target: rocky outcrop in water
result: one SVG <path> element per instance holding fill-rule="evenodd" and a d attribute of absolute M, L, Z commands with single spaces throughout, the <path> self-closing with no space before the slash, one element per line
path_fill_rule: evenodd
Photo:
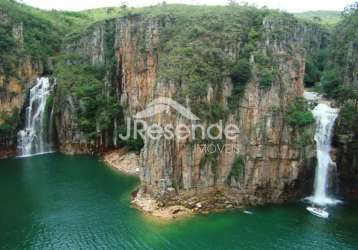
<path fill-rule="evenodd" d="M 138 176 L 140 167 L 139 164 L 139 156 L 137 153 L 130 151 L 125 148 L 121 148 L 123 149 L 115 150 L 106 153 L 103 157 L 105 163 L 111 167 L 125 174 L 129 175 Z"/>
<path fill-rule="evenodd" d="M 349 126 L 347 127 L 344 116 L 340 115 L 337 121 L 335 129 L 335 135 L 334 142 L 337 151 L 336 154 L 337 159 L 336 159 L 339 176 L 340 188 L 340 194 L 348 198 L 352 198 L 357 199 L 358 197 L 358 142 L 357 144 L 358 136 L 358 131 L 355 124 L 355 129 Z M 353 120 L 358 123 L 357 117 Z"/>

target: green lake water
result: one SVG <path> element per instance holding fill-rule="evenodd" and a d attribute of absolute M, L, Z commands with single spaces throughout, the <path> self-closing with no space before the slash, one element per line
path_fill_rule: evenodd
<path fill-rule="evenodd" d="M 245 214 L 238 210 L 230 212 L 200 216 L 168 223 L 160 222 L 142 216 L 140 212 L 130 207 L 129 203 L 131 191 L 138 185 L 138 180 L 133 177 L 124 176 L 103 165 L 99 159 L 86 156 L 66 156 L 59 154 L 52 154 L 28 158 L 17 158 L 0 161 L 0 249 L 173 249 L 321 249 L 358 249 L 358 203 L 348 203 L 329 209 L 332 218 L 325 220 L 310 215 L 305 209 L 305 204 L 299 203 L 281 206 L 271 206 L 252 209 L 253 215 Z"/>

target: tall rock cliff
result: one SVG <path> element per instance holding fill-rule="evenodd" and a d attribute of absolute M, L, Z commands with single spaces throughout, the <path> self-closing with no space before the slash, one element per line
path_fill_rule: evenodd
<path fill-rule="evenodd" d="M 34 80 L 46 71 L 47 60 L 45 57 L 33 56 L 37 49 L 36 47 L 37 43 L 32 41 L 32 32 L 38 28 L 41 23 L 37 23 L 38 20 L 33 20 L 28 16 L 19 12 L 6 2 L 2 2 L 0 6 L 0 36 L 1 40 L 0 45 L 0 157 L 15 154 L 16 148 L 16 129 L 19 127 L 21 110 L 26 100 L 27 92 L 32 85 Z"/>
<path fill-rule="evenodd" d="M 357 142 L 358 136 L 358 42 L 357 30 L 358 20 L 358 10 L 356 5 L 346 9 L 343 20 L 337 26 L 332 39 L 330 58 L 330 63 L 327 68 L 325 77 L 323 83 L 324 83 L 325 91 L 329 96 L 337 101 L 337 105 L 341 108 L 340 114 L 337 120 L 335 131 L 335 144 L 337 148 L 337 165 L 340 183 L 340 190 L 342 195 L 348 198 L 358 198 L 358 146 Z"/>
<path fill-rule="evenodd" d="M 206 192 L 208 188 L 221 192 L 235 202 L 242 204 L 262 204 L 268 202 L 280 202 L 298 197 L 303 190 L 303 180 L 309 181 L 312 172 L 312 161 L 314 157 L 309 146 L 312 142 L 308 140 L 306 150 L 295 147 L 295 140 L 299 139 L 299 133 L 289 126 L 285 119 L 285 112 L 290 103 L 303 94 L 304 54 L 302 52 L 304 45 L 304 34 L 302 28 L 292 20 L 283 20 L 279 17 L 268 17 L 262 19 L 263 38 L 257 45 L 264 55 L 269 55 L 275 68 L 276 75 L 272 80 L 271 86 L 267 87 L 260 86 L 260 70 L 254 54 L 250 54 L 250 63 L 253 69 L 252 76 L 244 88 L 240 97 L 234 95 L 235 101 L 230 100 L 234 93 L 232 79 L 224 77 L 218 85 L 209 85 L 205 93 L 204 100 L 192 99 L 186 95 L 188 105 L 193 110 L 200 110 L 195 107 L 201 100 L 206 105 L 208 110 L 220 107 L 225 114 L 221 117 L 226 125 L 232 123 L 238 125 L 240 132 L 239 138 L 234 141 L 226 140 L 205 142 L 203 146 L 214 146 L 223 148 L 222 152 L 202 152 L 202 141 L 187 141 L 167 140 L 163 138 L 156 140 L 147 139 L 141 154 L 141 171 L 142 189 L 161 200 L 165 203 L 177 198 L 177 193 L 184 195 L 194 190 L 198 193 Z M 154 88 L 154 97 L 165 96 L 176 97 L 183 87 L 178 82 L 162 81 Z M 160 124 L 170 122 L 175 127 L 182 123 L 189 124 L 179 114 L 162 114 L 153 119 Z M 240 49 L 233 54 L 225 52 L 223 56 L 240 60 Z M 292 31 L 282 37 L 271 36 L 288 27 Z M 241 46 L 235 43 L 228 43 L 224 51 Z M 206 127 L 210 126 L 210 118 L 201 122 Z"/>
<path fill-rule="evenodd" d="M 34 84 L 34 80 L 38 77 L 45 75 L 51 75 L 53 70 L 53 57 L 61 55 L 60 46 L 67 32 L 68 33 L 79 29 L 107 16 L 102 13 L 99 15 L 92 15 L 90 11 L 75 14 L 71 12 L 47 11 L 36 8 L 34 8 L 14 0 L 1 0 L 0 3 L 0 106 L 0 157 L 15 154 L 16 145 L 16 133 L 22 125 L 24 112 L 23 108 L 25 105 L 29 90 Z M 117 11 L 112 11 L 108 16 L 115 15 Z"/>
<path fill-rule="evenodd" d="M 68 53 L 86 55 L 85 62 L 92 65 L 105 65 L 103 93 L 120 103 L 122 116 L 115 117 L 108 123 L 125 125 L 123 119 L 145 109 L 150 102 L 160 97 L 169 97 L 185 106 L 200 118 L 200 124 L 206 128 L 220 121 L 225 125 L 232 124 L 239 126 L 239 136 L 235 141 L 225 138 L 218 140 L 187 139 L 183 140 L 161 138 L 155 141 L 146 136 L 141 153 L 141 193 L 148 194 L 165 204 L 184 202 L 185 206 L 190 198 L 201 193 L 206 198 L 215 193 L 220 193 L 219 197 L 226 197 L 230 204 L 259 204 L 288 201 L 309 193 L 313 177 L 315 156 L 313 137 L 314 128 L 311 123 L 301 124 L 291 120 L 292 109 L 302 108 L 296 112 L 307 112 L 302 101 L 306 51 L 319 49 L 322 37 L 318 27 L 308 23 L 299 22 L 289 15 L 251 8 L 235 9 L 223 8 L 218 11 L 213 9 L 207 13 L 173 13 L 169 11 L 154 15 L 148 14 L 132 15 L 96 24 L 88 29 L 84 35 L 72 38 L 64 48 Z M 58 103 L 63 102 L 58 114 L 59 142 L 63 146 L 74 141 L 73 136 L 77 135 L 77 142 L 86 145 L 91 142 L 78 125 L 76 114 L 81 113 L 81 99 L 77 100 L 75 94 L 63 94 L 58 97 Z M 190 121 L 174 110 L 170 109 L 147 119 L 147 124 L 171 125 L 175 128 L 182 124 L 191 125 Z M 97 133 L 94 145 L 98 147 L 114 146 L 113 136 L 116 126 L 110 125 Z M 202 147 L 217 147 L 216 152 L 206 152 Z M 62 147 L 70 152 L 74 147 Z M 67 64 L 74 64 L 74 60 L 68 60 Z"/>

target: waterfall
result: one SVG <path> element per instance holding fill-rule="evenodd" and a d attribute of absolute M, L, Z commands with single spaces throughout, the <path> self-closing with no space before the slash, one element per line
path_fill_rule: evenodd
<path fill-rule="evenodd" d="M 54 139 L 54 109 L 52 105 L 51 110 L 49 124 L 49 128 L 48 137 L 49 135 L 48 139 L 50 144 L 51 149 L 53 147 L 52 142 L 53 137 Z"/>
<path fill-rule="evenodd" d="M 335 164 L 332 160 L 330 154 L 331 151 L 332 135 L 334 124 L 340 110 L 332 108 L 326 104 L 322 103 L 317 105 L 313 111 L 317 126 L 315 136 L 317 155 L 317 161 L 318 159 L 315 176 L 314 191 L 313 196 L 306 198 L 310 201 L 314 203 L 322 206 L 327 205 L 331 205 L 340 202 L 328 196 L 327 191 L 330 168 L 334 167 Z"/>
<path fill-rule="evenodd" d="M 51 131 L 53 115 L 51 111 L 50 119 L 45 116 L 46 110 L 46 103 L 51 91 L 51 86 L 49 78 L 45 77 L 37 78 L 36 84 L 30 91 L 29 101 L 29 105 L 26 109 L 25 120 L 25 128 L 18 132 L 18 146 L 21 156 L 30 156 L 36 154 L 40 154 L 49 152 L 52 150 L 51 139 Z"/>
<path fill-rule="evenodd" d="M 114 126 L 113 137 L 113 144 L 115 147 L 118 146 L 117 140 L 118 134 L 118 128 L 117 121 L 115 118 L 114 122 Z"/>

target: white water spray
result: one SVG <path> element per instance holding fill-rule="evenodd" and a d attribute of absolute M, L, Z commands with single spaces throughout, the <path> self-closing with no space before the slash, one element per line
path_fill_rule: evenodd
<path fill-rule="evenodd" d="M 317 158 L 318 162 L 317 164 L 315 177 L 314 192 L 313 196 L 307 198 L 310 202 L 323 206 L 328 205 L 332 205 L 341 201 L 336 200 L 328 196 L 327 191 L 329 174 L 330 168 L 336 164 L 332 160 L 330 155 L 331 149 L 332 137 L 332 133 L 335 122 L 340 110 L 332 108 L 326 104 L 322 103 L 317 105 L 313 111 L 313 114 L 315 118 L 317 127 L 316 129 L 315 138 L 317 150 Z"/>
<path fill-rule="evenodd" d="M 51 85 L 48 77 L 43 77 L 42 78 L 38 78 L 36 84 L 30 91 L 29 105 L 26 109 L 25 126 L 24 130 L 19 131 L 18 136 L 18 146 L 20 153 L 21 157 L 29 156 L 46 153 L 52 151 L 51 136 L 53 136 L 48 134 L 53 132 L 52 131 L 51 125 L 52 113 L 49 121 L 45 121 L 46 103 L 51 91 Z M 48 126 L 44 127 L 46 123 Z M 46 127 L 50 126 L 50 128 Z"/>

